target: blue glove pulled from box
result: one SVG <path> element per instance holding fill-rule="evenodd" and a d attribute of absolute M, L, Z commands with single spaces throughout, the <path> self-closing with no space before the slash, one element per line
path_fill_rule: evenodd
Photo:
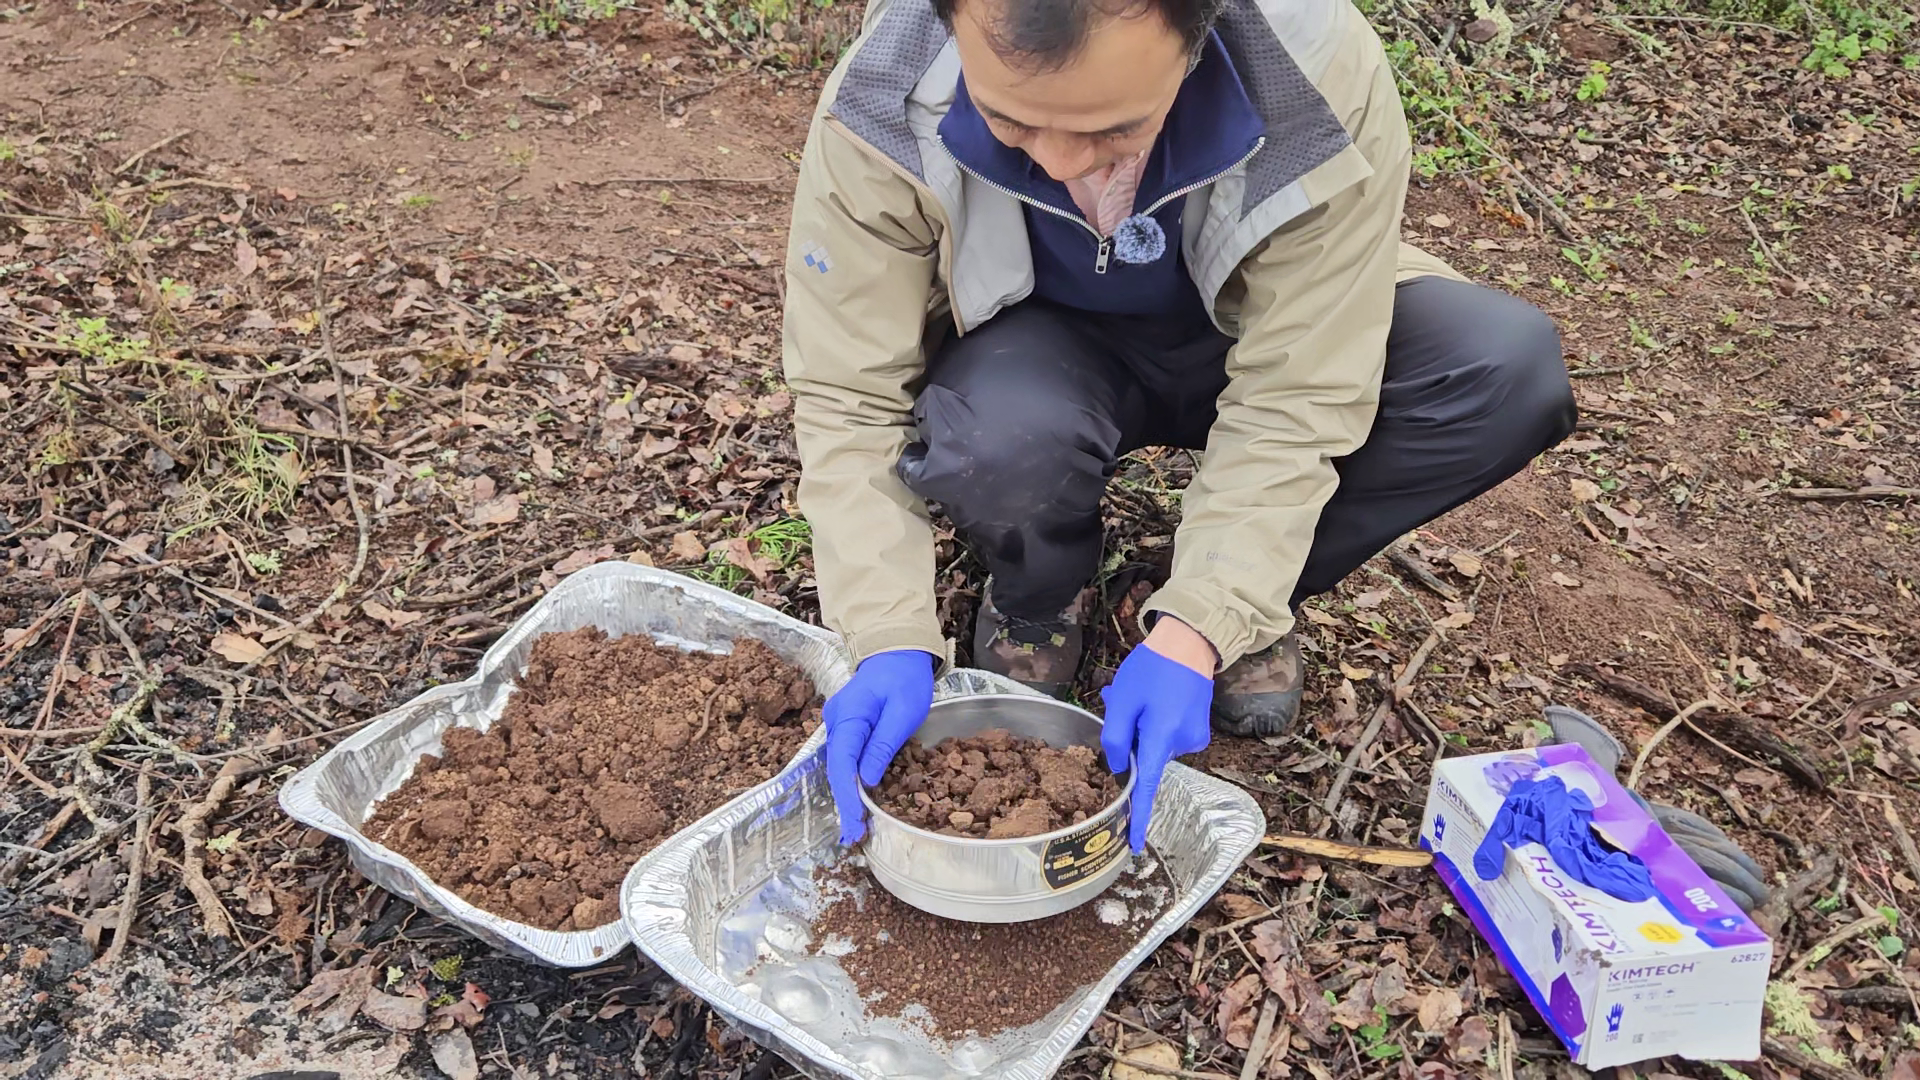
<path fill-rule="evenodd" d="M 1545 847 L 1562 872 L 1585 884 L 1626 902 L 1641 902 L 1656 895 L 1648 868 L 1630 855 L 1605 846 L 1591 827 L 1594 806 L 1585 792 L 1569 789 L 1561 778 L 1552 775 L 1545 778 L 1516 780 L 1473 858 L 1475 871 L 1483 881 L 1495 879 L 1504 872 L 1507 849 L 1535 842 Z"/>

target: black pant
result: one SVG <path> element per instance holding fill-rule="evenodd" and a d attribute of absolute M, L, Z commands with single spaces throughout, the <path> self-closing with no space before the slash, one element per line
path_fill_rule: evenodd
<path fill-rule="evenodd" d="M 993 575 L 995 604 L 1005 614 L 1044 619 L 1058 613 L 1095 574 L 1102 556 L 1101 497 L 1123 454 L 1150 444 L 1204 449 L 1217 398 L 1226 387 L 1225 354 L 1232 341 L 1209 327 L 1181 328 L 1025 301 L 974 331 L 938 346 L 914 411 L 918 437 L 898 462 L 898 473 L 913 492 L 941 505 Z M 1423 276 L 1397 288 L 1378 414 L 1365 445 L 1336 463 L 1341 483 L 1323 511 L 1292 604 L 1329 589 L 1400 536 L 1495 486 L 1574 430 L 1575 408 L 1556 330 L 1545 313 L 1508 294 L 1443 278 Z"/>

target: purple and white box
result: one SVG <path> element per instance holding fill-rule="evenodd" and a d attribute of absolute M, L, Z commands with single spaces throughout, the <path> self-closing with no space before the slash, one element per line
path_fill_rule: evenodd
<path fill-rule="evenodd" d="M 1593 1070 L 1673 1054 L 1695 1059 L 1750 1060 L 1759 1057 L 1763 1003 L 1773 944 L 1625 790 L 1577 745 L 1556 746 L 1443 760 L 1436 767 L 1421 829 L 1421 844 L 1434 854 L 1436 870 L 1575 1061 Z M 1551 776 L 1588 795 L 1594 806 L 1592 826 L 1609 845 L 1639 858 L 1650 871 L 1656 894 L 1646 901 L 1628 903 L 1575 880 L 1536 842 L 1508 849 L 1500 877 L 1481 881 L 1472 859 L 1516 780 Z"/>

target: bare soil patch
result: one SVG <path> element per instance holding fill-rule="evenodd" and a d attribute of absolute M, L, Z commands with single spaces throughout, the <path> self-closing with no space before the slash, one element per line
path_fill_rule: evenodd
<path fill-rule="evenodd" d="M 458 727 L 445 733 L 443 754 L 424 757 L 412 777 L 378 805 L 366 828 L 368 835 L 415 861 L 438 882 L 481 908 L 546 930 L 593 930 L 618 918 L 617 888 L 630 866 L 666 837 L 780 770 L 819 723 L 816 693 L 806 676 L 758 642 L 743 639 L 726 655 L 681 652 L 635 633 L 612 639 L 595 627 L 536 638 L 524 673 L 498 722 L 486 733 Z"/>
<path fill-rule="evenodd" d="M 948 835 L 998 839 L 1038 835 L 1082 821 L 1108 807 L 1121 791 L 1115 776 L 1104 768 L 1097 750 L 1086 746 L 1052 747 L 1042 740 L 997 729 L 964 738 L 949 738 L 932 747 L 910 740 L 873 793 L 876 803 L 889 814 L 917 827 Z"/>

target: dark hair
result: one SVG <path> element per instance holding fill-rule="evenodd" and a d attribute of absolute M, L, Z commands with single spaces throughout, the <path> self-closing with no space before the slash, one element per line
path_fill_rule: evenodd
<path fill-rule="evenodd" d="M 1065 67 L 1081 51 L 1093 29 L 1107 20 L 1154 13 L 1180 36 L 1190 55 L 1197 55 L 1225 5 L 1225 0 L 967 0 L 968 4 L 993 4 L 998 10 L 983 20 L 990 46 L 1002 60 L 1017 61 L 1020 68 L 1041 74 Z M 936 14 L 950 27 L 960 0 L 931 0 Z"/>

